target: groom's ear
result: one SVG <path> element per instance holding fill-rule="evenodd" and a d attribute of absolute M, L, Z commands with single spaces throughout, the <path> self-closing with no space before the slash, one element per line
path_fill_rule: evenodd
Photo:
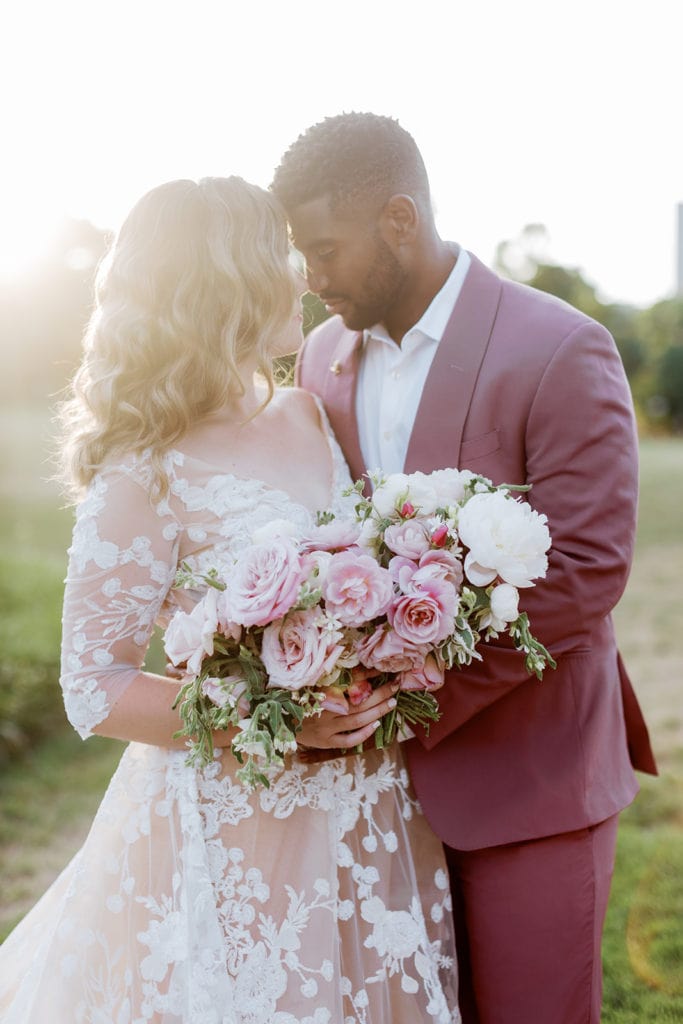
<path fill-rule="evenodd" d="M 419 212 L 414 201 L 408 194 L 396 194 L 391 197 L 385 205 L 380 215 L 380 227 L 384 238 L 393 247 L 413 244 L 417 236 L 420 220 Z"/>

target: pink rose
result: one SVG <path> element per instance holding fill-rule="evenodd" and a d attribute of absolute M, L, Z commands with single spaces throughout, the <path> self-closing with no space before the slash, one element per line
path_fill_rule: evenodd
<path fill-rule="evenodd" d="M 307 551 L 321 550 L 326 551 L 338 551 L 346 549 L 356 544 L 360 536 L 361 528 L 359 523 L 342 519 L 335 519 L 330 522 L 314 527 L 308 532 L 302 544 L 302 550 Z"/>
<path fill-rule="evenodd" d="M 388 571 L 380 566 L 371 556 L 361 553 L 360 548 L 334 555 L 329 563 L 322 590 L 327 609 L 345 625 L 361 626 L 387 611 L 393 598 L 393 581 Z"/>
<path fill-rule="evenodd" d="M 449 529 L 447 524 L 443 523 L 435 529 L 431 535 L 431 544 L 438 548 L 442 548 L 445 546 L 449 533 Z"/>
<path fill-rule="evenodd" d="M 217 626 L 214 602 L 201 599 L 189 613 L 179 610 L 175 613 L 166 630 L 164 638 L 164 649 L 170 661 L 176 666 L 186 664 L 188 673 L 195 676 L 199 674 L 205 656 L 213 654 L 214 646 L 213 641 Z"/>
<path fill-rule="evenodd" d="M 436 652 L 428 654 L 421 666 L 399 673 L 398 680 L 401 690 L 434 690 L 439 688 L 444 684 L 445 668 L 443 659 Z"/>
<path fill-rule="evenodd" d="M 266 543 L 250 545 L 239 555 L 230 575 L 226 601 L 227 609 L 232 620 L 245 626 L 264 625 L 282 617 L 297 602 L 300 585 L 305 575 L 300 556 L 297 550 L 288 538 L 279 536 Z"/>
<path fill-rule="evenodd" d="M 452 585 L 436 574 L 436 567 L 428 565 L 415 571 L 409 580 L 406 571 L 401 571 L 400 582 L 403 593 L 389 609 L 388 618 L 397 633 L 405 639 L 415 644 L 438 644 L 449 636 L 453 630 L 458 601 L 456 591 Z"/>
<path fill-rule="evenodd" d="M 381 672 L 396 673 L 417 667 L 424 661 L 428 648 L 417 646 L 407 641 L 388 626 L 383 625 L 377 627 L 372 633 L 366 636 L 357 644 L 356 649 L 360 662 L 367 667 Z"/>
<path fill-rule="evenodd" d="M 263 634 L 261 657 L 269 676 L 268 686 L 295 690 L 316 684 L 320 678 L 330 672 L 343 652 L 343 647 L 329 640 L 329 636 L 322 631 L 317 624 L 320 614 L 318 608 L 291 613 L 267 626 Z"/>
<path fill-rule="evenodd" d="M 216 624 L 214 631 L 219 633 L 226 638 L 236 641 L 240 641 L 242 634 L 242 629 L 241 625 L 231 620 L 227 591 L 222 591 L 210 586 L 203 600 L 207 609 L 207 618 L 209 613 Z"/>
<path fill-rule="evenodd" d="M 432 567 L 432 571 L 450 584 L 459 592 L 463 579 L 463 570 L 462 565 L 458 558 L 449 551 L 444 549 L 432 550 L 422 556 L 419 561 L 419 568 Z"/>
<path fill-rule="evenodd" d="M 430 538 L 429 533 L 422 521 L 409 519 L 401 523 L 389 526 L 384 532 L 384 540 L 389 549 L 397 555 L 416 560 L 430 549 Z"/>

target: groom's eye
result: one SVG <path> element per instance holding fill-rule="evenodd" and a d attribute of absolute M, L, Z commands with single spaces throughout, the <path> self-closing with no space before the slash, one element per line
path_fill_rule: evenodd
<path fill-rule="evenodd" d="M 316 258 L 323 260 L 329 259 L 335 254 L 335 250 L 332 248 L 327 248 L 319 250 L 315 253 Z"/>

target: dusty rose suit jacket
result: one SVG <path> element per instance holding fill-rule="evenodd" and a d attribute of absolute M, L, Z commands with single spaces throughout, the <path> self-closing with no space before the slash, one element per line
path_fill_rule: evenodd
<path fill-rule="evenodd" d="M 629 389 L 613 340 L 605 328 L 553 297 L 498 277 L 475 257 L 427 378 L 406 458 L 405 472 L 451 467 L 467 468 L 500 482 L 532 484 L 529 502 L 547 515 L 553 543 L 548 576 L 535 588 L 523 591 L 521 606 L 529 612 L 533 632 L 550 649 L 559 664 L 540 681 L 527 675 L 522 658 L 507 642 L 486 645 L 484 663 L 451 672 L 438 696 L 443 716 L 429 733 L 407 743 L 411 775 L 425 813 L 440 838 L 455 849 L 471 850 L 575 830 L 604 820 L 630 803 L 638 789 L 632 767 L 656 772 L 644 720 L 617 651 L 610 613 L 624 590 L 632 558 L 637 500 L 637 444 Z M 322 398 L 355 479 L 364 473 L 355 417 L 355 393 L 362 338 L 335 316 L 309 334 L 298 361 L 298 383 Z"/>

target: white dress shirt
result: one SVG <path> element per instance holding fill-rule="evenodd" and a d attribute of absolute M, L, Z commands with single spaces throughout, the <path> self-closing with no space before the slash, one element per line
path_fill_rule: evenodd
<path fill-rule="evenodd" d="M 356 411 L 361 449 L 367 470 L 381 469 L 388 473 L 403 471 L 408 446 L 425 382 L 437 348 L 454 308 L 471 261 L 469 253 L 461 248 L 453 270 L 420 319 L 403 337 L 399 346 L 391 339 L 383 325 L 377 324 L 364 331 L 362 358 L 360 364 L 356 396 Z"/>

